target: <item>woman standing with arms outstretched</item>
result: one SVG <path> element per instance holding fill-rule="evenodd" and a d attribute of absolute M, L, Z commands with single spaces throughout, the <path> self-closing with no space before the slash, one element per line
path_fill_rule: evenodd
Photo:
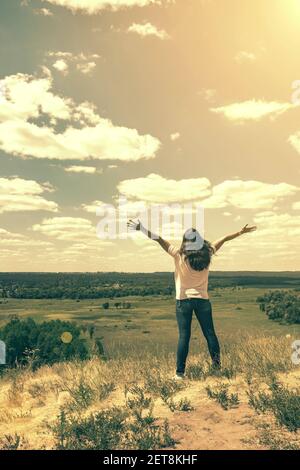
<path fill-rule="evenodd" d="M 140 221 L 136 222 L 129 220 L 127 225 L 130 229 L 143 232 L 146 236 L 155 241 L 174 259 L 175 269 L 176 301 L 176 315 L 179 333 L 176 374 L 175 378 L 180 380 L 184 378 L 186 364 L 186 360 L 188 355 L 191 332 L 191 327 L 193 312 L 195 313 L 207 343 L 212 362 L 214 368 L 218 369 L 221 367 L 220 348 L 218 339 L 215 332 L 212 315 L 212 309 L 208 294 L 208 285 L 209 269 L 212 256 L 221 248 L 223 244 L 240 236 L 256 230 L 255 226 L 250 227 L 246 225 L 238 232 L 226 236 L 212 243 L 204 240 L 196 229 L 192 228 L 186 231 L 184 234 L 181 247 L 178 249 L 162 238 L 152 233 L 142 225 Z"/>

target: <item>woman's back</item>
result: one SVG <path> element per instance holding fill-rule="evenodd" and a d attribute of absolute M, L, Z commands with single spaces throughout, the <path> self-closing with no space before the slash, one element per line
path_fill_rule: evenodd
<path fill-rule="evenodd" d="M 197 271 L 191 268 L 187 257 L 178 249 L 172 245 L 169 245 L 168 253 L 174 258 L 175 268 L 176 299 L 181 300 L 189 298 L 199 298 L 208 299 L 208 286 L 209 268 L 205 268 L 202 270 Z"/>

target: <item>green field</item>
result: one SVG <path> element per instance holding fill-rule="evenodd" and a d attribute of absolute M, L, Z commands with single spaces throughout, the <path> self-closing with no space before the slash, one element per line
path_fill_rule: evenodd
<path fill-rule="evenodd" d="M 0 304 L 0 327 L 6 322 L 10 315 L 16 314 L 24 318 L 29 316 L 38 321 L 57 319 L 69 320 L 88 325 L 93 324 L 96 329 L 96 336 L 102 338 L 107 353 L 112 357 L 127 354 L 139 354 L 143 351 L 151 351 L 153 355 L 176 350 L 177 334 L 174 297 L 154 296 L 151 297 L 129 297 L 112 300 L 106 299 L 85 300 L 19 299 L 3 299 Z M 244 336 L 283 336 L 290 334 L 300 338 L 300 325 L 283 325 L 269 320 L 259 309 L 256 298 L 265 292 L 266 288 L 239 288 L 222 288 L 213 290 L 211 294 L 216 329 L 222 345 L 226 347 L 227 342 L 240 342 Z M 196 318 L 194 318 L 191 345 L 191 352 L 199 351 L 199 342 L 205 345 Z M 114 303 L 124 301 L 131 303 L 132 308 L 128 309 L 115 308 Z M 110 302 L 110 310 L 104 310 L 101 304 L 106 301 Z"/>

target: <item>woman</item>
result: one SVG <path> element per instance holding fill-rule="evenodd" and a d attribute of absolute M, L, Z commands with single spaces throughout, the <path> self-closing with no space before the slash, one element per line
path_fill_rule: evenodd
<path fill-rule="evenodd" d="M 212 360 L 213 367 L 217 369 L 221 368 L 220 349 L 218 339 L 215 332 L 212 316 L 212 309 L 208 294 L 208 282 L 209 268 L 212 256 L 221 248 L 224 243 L 234 239 L 242 235 L 256 230 L 255 226 L 250 227 L 247 225 L 243 227 L 241 231 L 228 235 L 213 243 L 212 244 L 202 238 L 198 231 L 192 228 L 185 232 L 180 249 L 176 248 L 167 241 L 152 233 L 143 226 L 140 221 L 136 223 L 130 219 L 127 225 L 131 229 L 140 231 L 153 240 L 159 243 L 162 248 L 174 258 L 175 268 L 176 302 L 176 314 L 179 332 L 179 337 L 177 353 L 177 366 L 175 378 L 180 380 L 184 378 L 185 371 L 191 333 L 192 316 L 194 311 L 208 345 L 209 352 Z"/>

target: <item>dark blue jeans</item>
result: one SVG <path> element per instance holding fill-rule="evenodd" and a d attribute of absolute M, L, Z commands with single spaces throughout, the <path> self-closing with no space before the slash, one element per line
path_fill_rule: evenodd
<path fill-rule="evenodd" d="M 185 371 L 186 361 L 188 355 L 191 332 L 192 317 L 194 312 L 196 316 L 208 345 L 209 352 L 215 367 L 220 367 L 220 349 L 218 339 L 215 332 L 212 316 L 212 308 L 209 299 L 191 298 L 190 299 L 176 300 L 176 314 L 179 332 L 179 337 L 177 355 L 177 373 L 182 375 Z"/>

